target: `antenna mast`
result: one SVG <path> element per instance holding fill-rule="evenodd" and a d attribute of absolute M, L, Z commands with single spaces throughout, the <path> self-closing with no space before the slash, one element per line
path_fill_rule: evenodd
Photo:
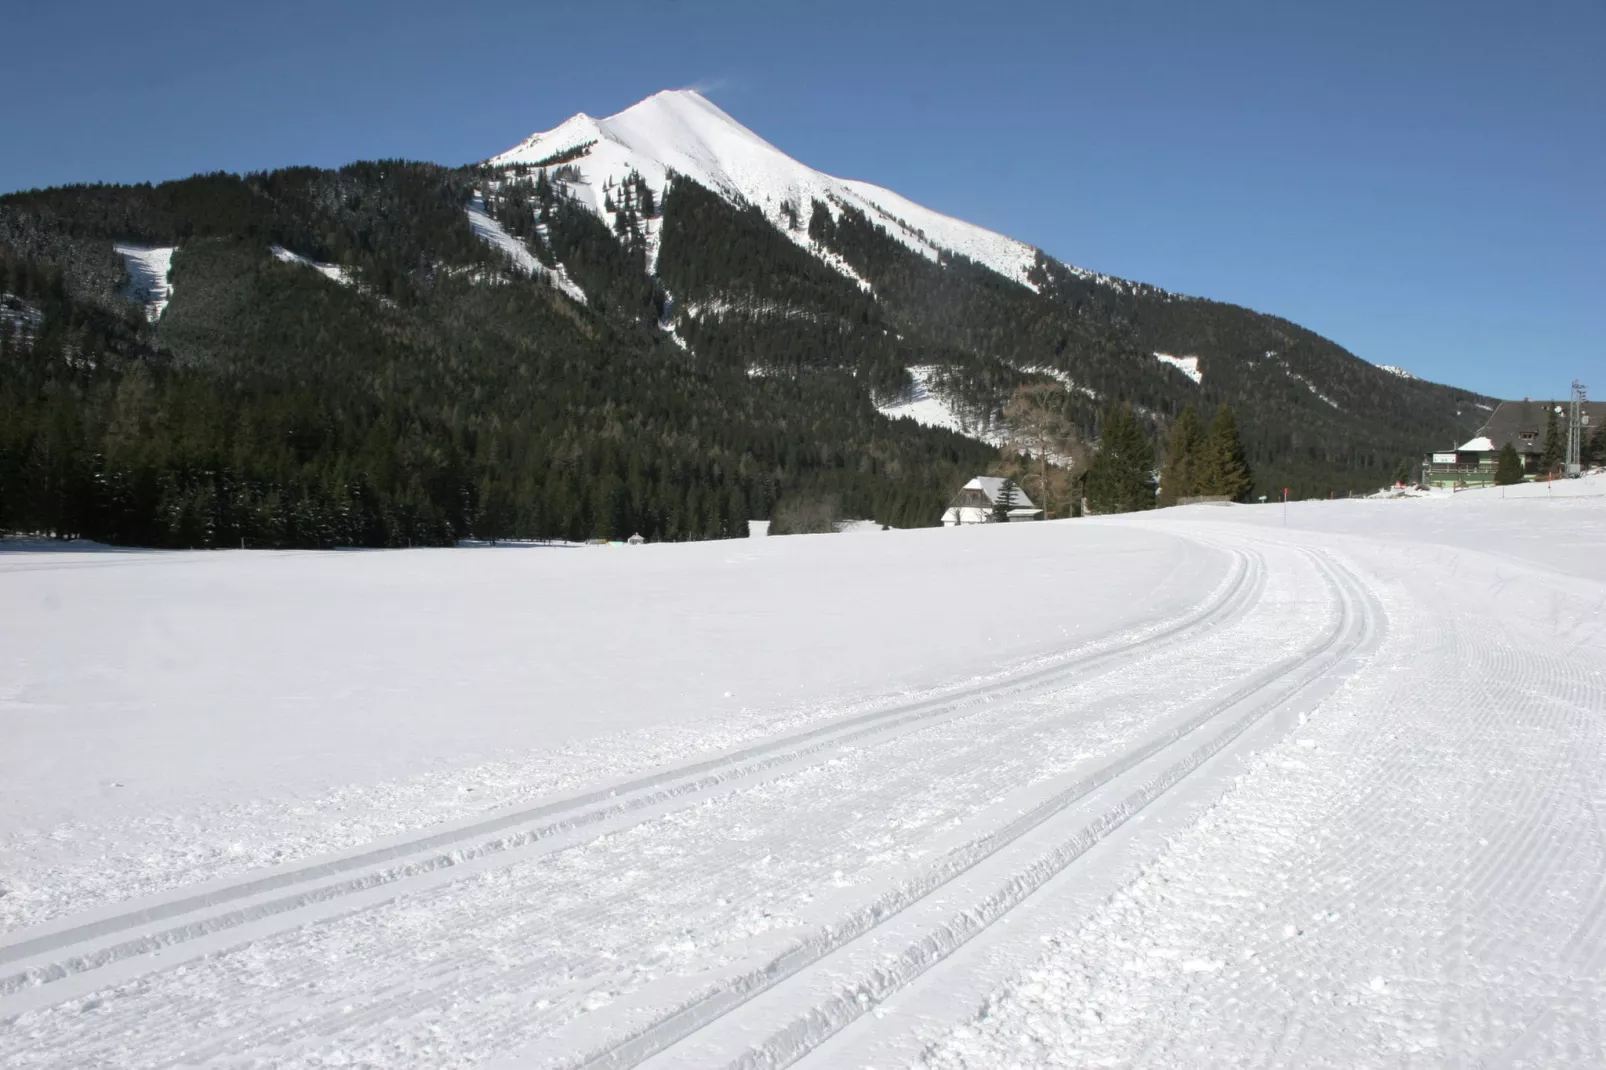
<path fill-rule="evenodd" d="M 1568 418 L 1568 436 L 1564 470 L 1568 477 L 1578 477 L 1582 470 L 1581 459 L 1583 432 L 1587 416 L 1584 412 L 1583 405 L 1587 398 L 1585 385 L 1574 379 L 1571 389 Z"/>

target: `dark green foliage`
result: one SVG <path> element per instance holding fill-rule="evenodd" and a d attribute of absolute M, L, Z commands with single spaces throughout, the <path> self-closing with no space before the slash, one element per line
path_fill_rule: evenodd
<path fill-rule="evenodd" d="M 1566 434 L 1561 428 L 1555 404 L 1547 404 L 1543 449 L 1540 460 L 1540 469 L 1543 473 L 1550 474 L 1557 472 L 1562 468 L 1566 454 Z"/>
<path fill-rule="evenodd" d="M 1606 465 L 1606 423 L 1595 429 L 1594 433 L 1588 440 L 1583 450 L 1583 463 L 1588 466 L 1601 466 Z"/>
<path fill-rule="evenodd" d="M 1158 502 L 1162 506 L 1175 505 L 1179 499 L 1195 495 L 1199 467 L 1205 439 L 1195 405 L 1190 402 L 1184 406 L 1172 428 L 1167 445 L 1167 450 L 1161 473 Z"/>
<path fill-rule="evenodd" d="M 998 522 L 1008 522 L 1010 510 L 1014 507 L 1016 498 L 1016 484 L 1012 478 L 1006 477 L 1001 485 L 998 497 L 994 504 L 993 513 L 993 521 Z"/>
<path fill-rule="evenodd" d="M 1204 440 L 1195 474 L 1196 493 L 1205 496 L 1219 496 L 1235 501 L 1247 501 L 1254 486 L 1254 480 L 1241 444 L 1234 415 L 1230 407 L 1224 403 L 1218 407 Z"/>
<path fill-rule="evenodd" d="M 653 327 L 662 301 L 632 241 L 619 241 L 593 215 L 538 190 L 540 180 L 492 200 L 505 224 L 525 211 L 536 251 L 587 287 L 586 307 L 515 273 L 469 231 L 463 215 L 472 177 L 427 166 L 394 164 L 253 176 L 235 182 L 263 201 L 259 231 L 203 237 L 193 226 L 174 259 L 175 298 L 156 328 L 131 303 L 101 294 L 98 253 L 123 236 L 109 223 L 85 237 L 66 237 L 0 201 L 1 234 L 27 232 L 35 250 L 89 250 L 57 261 L 0 244 L 4 290 L 44 315 L 37 339 L 6 336 L 0 349 L 0 528 L 159 546 L 298 546 L 444 544 L 459 538 L 643 536 L 660 540 L 736 536 L 786 502 L 831 499 L 834 512 L 908 527 L 936 523 L 955 479 L 984 467 L 992 449 L 969 439 L 879 417 L 843 356 L 809 360 L 803 350 L 844 343 L 867 355 L 888 343 L 859 289 L 805 257 L 749 285 L 745 274 L 797 248 L 772 231 L 753 232 L 750 217 L 682 181 L 676 187 L 694 208 L 665 232 L 665 272 L 707 303 L 814 295 L 840 312 L 826 324 L 787 315 L 753 318 L 745 333 L 687 329 L 710 350 L 682 352 Z M 362 285 L 351 289 L 268 254 L 274 240 L 306 255 L 352 265 Z M 749 378 L 742 338 L 779 360 L 819 370 L 791 377 Z M 104 190 L 92 192 L 102 218 L 138 217 L 153 195 L 140 186 L 121 209 Z M 618 195 L 633 228 L 658 209 L 639 183 L 625 183 Z M 51 210 L 71 208 L 71 191 L 51 191 Z M 766 234 L 783 247 L 753 251 Z M 171 238 L 147 224 L 144 240 Z"/>
<path fill-rule="evenodd" d="M 1153 452 L 1129 404 L 1117 404 L 1108 409 L 1101 430 L 1098 447 L 1085 479 L 1088 508 L 1096 515 L 1152 509 L 1155 505 L 1156 487 Z"/>
<path fill-rule="evenodd" d="M 1524 465 L 1520 456 L 1511 442 L 1507 442 L 1499 452 L 1495 477 L 1496 485 L 1511 485 L 1523 482 L 1525 477 Z"/>
<path fill-rule="evenodd" d="M 1108 398 L 1134 401 L 1104 416 L 1104 468 L 1088 477 L 1089 500 L 1142 509 L 1154 504 L 1149 440 L 1194 404 L 1235 404 L 1244 426 L 1227 468 L 1252 461 L 1264 484 L 1325 490 L 1374 485 L 1398 458 L 1477 426 L 1474 395 L 1386 375 L 1300 327 L 1242 309 L 1089 278 L 1040 257 L 1027 288 L 955 255 L 935 263 L 889 237 L 878 221 L 819 202 L 784 206 L 782 227 L 679 176 L 660 199 L 636 174 L 607 189 L 604 220 L 564 196 L 583 146 L 541 167 L 451 169 L 396 160 L 235 176 L 216 174 L 155 186 L 66 188 L 0 196 L 0 290 L 12 330 L 0 325 L 0 528 L 158 545 L 326 546 L 443 543 L 459 538 L 643 536 L 656 540 L 742 535 L 747 519 L 821 514 L 909 526 L 935 524 L 955 485 L 987 467 L 995 451 L 967 437 L 880 417 L 874 407 L 909 389 L 912 367 L 974 427 L 994 425 L 1017 389 L 1071 378 L 1063 415 L 1092 439 Z M 116 240 L 176 246 L 173 304 L 154 327 L 126 297 Z M 516 271 L 468 227 L 463 208 L 478 189 L 492 214 L 551 270 L 561 266 L 586 294 L 583 305 Z M 347 268 L 361 285 L 350 289 L 268 254 L 270 244 Z M 1200 354 L 1206 380 L 1196 386 L 1152 358 L 1153 351 Z M 873 287 L 873 294 L 796 243 L 803 228 Z M 648 233 L 662 222 L 655 277 L 647 273 Z"/>

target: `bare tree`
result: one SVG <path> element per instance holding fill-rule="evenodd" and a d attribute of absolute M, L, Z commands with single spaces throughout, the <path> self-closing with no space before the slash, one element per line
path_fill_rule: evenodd
<path fill-rule="evenodd" d="M 1065 390 L 1055 383 L 1032 383 L 1016 388 L 1005 409 L 1006 449 L 1015 454 L 1027 452 L 1038 462 L 1038 492 L 1045 519 L 1049 518 L 1051 465 L 1063 472 L 1068 494 L 1075 475 L 1087 466 L 1088 451 L 1067 411 Z"/>

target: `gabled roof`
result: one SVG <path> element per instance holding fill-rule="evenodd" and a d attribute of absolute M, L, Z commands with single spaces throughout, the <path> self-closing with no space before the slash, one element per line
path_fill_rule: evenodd
<path fill-rule="evenodd" d="M 1488 450 L 1500 450 L 1509 442 L 1519 453 L 1538 454 L 1544 451 L 1547 421 L 1546 408 L 1557 408 L 1557 427 L 1562 436 L 1566 435 L 1569 406 L 1567 401 L 1503 401 L 1490 414 L 1486 424 L 1477 431 L 1477 438 L 1489 440 Z M 1585 432 L 1587 438 L 1606 421 L 1606 402 L 1585 402 L 1582 407 L 1589 420 Z M 1524 432 L 1532 432 L 1533 438 L 1523 439 Z M 1469 444 L 1460 448 L 1467 450 L 1476 448 Z"/>
<path fill-rule="evenodd" d="M 979 476 L 974 478 L 964 486 L 961 490 L 980 490 L 990 502 L 996 504 L 1000 499 L 1005 477 Z M 1037 508 L 1017 483 L 1010 504 L 1012 509 L 1022 509 L 1033 510 Z"/>

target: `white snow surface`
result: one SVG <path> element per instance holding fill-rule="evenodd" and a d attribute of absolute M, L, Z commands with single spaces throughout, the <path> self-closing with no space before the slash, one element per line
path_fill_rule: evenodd
<path fill-rule="evenodd" d="M 1001 445 L 1005 439 L 1004 428 L 992 423 L 982 423 L 961 412 L 947 400 L 931 391 L 931 382 L 937 369 L 929 366 L 919 366 L 906 369 L 914 385 L 907 395 L 887 404 L 877 406 L 878 411 L 892 419 L 909 418 L 924 426 L 948 429 L 993 445 Z"/>
<path fill-rule="evenodd" d="M 475 197 L 465 209 L 471 229 L 480 240 L 508 255 L 517 270 L 531 277 L 548 279 L 552 285 L 581 304 L 587 303 L 584 292 L 569 276 L 561 263 L 554 270 L 541 263 L 523 242 L 504 228 L 501 223 L 487 213 L 483 198 Z"/>
<path fill-rule="evenodd" d="M 0 1065 L 21 1067 L 215 1065 L 813 1067 L 1606 1065 L 1606 638 L 1606 476 L 1420 498 L 1184 508 L 1089 520 L 637 547 L 514 547 L 362 553 L 166 553 L 0 543 L 0 565 Z"/>
<path fill-rule="evenodd" d="M 1419 377 L 1401 367 L 1392 365 L 1376 365 L 1379 369 L 1403 379 L 1413 380 Z"/>
<path fill-rule="evenodd" d="M 317 261 L 278 245 L 272 245 L 270 248 L 276 259 L 286 263 L 295 263 L 311 268 L 330 280 L 343 285 L 352 285 L 355 281 L 350 272 L 341 265 Z"/>
<path fill-rule="evenodd" d="M 1471 452 L 1489 452 L 1495 448 L 1491 439 L 1486 436 L 1479 436 L 1469 440 L 1458 447 L 1458 451 Z"/>
<path fill-rule="evenodd" d="M 943 251 L 961 254 L 1031 289 L 1037 288 L 1027 279 L 1038 252 L 1029 245 L 931 210 L 874 184 L 828 176 L 789 157 L 692 89 L 663 91 L 605 119 L 577 114 L 550 131 L 537 133 L 487 162 L 493 166 L 538 163 L 594 142 L 584 155 L 570 162 L 583 176 L 567 188 L 584 204 L 607 220 L 606 189 L 619 186 L 631 172 L 639 173 L 661 200 L 670 172 L 685 175 L 733 202 L 753 205 L 789 237 L 862 286 L 868 285 L 848 265 L 809 242 L 807 227 L 813 200 L 825 202 L 835 215 L 843 205 L 859 209 L 907 247 L 933 260 Z M 788 204 L 798 213 L 799 227 L 792 229 L 784 209 Z"/>
<path fill-rule="evenodd" d="M 153 323 L 158 321 L 170 301 L 173 291 L 170 277 L 172 257 L 177 247 L 154 247 L 114 242 L 114 249 L 123 257 L 130 279 L 130 293 L 145 306 L 147 319 Z"/>
<path fill-rule="evenodd" d="M 1202 384 L 1202 373 L 1199 367 L 1199 358 L 1195 356 L 1185 356 L 1179 357 L 1164 353 L 1154 352 L 1154 357 L 1161 362 L 1176 368 L 1183 374 L 1197 384 Z"/>

